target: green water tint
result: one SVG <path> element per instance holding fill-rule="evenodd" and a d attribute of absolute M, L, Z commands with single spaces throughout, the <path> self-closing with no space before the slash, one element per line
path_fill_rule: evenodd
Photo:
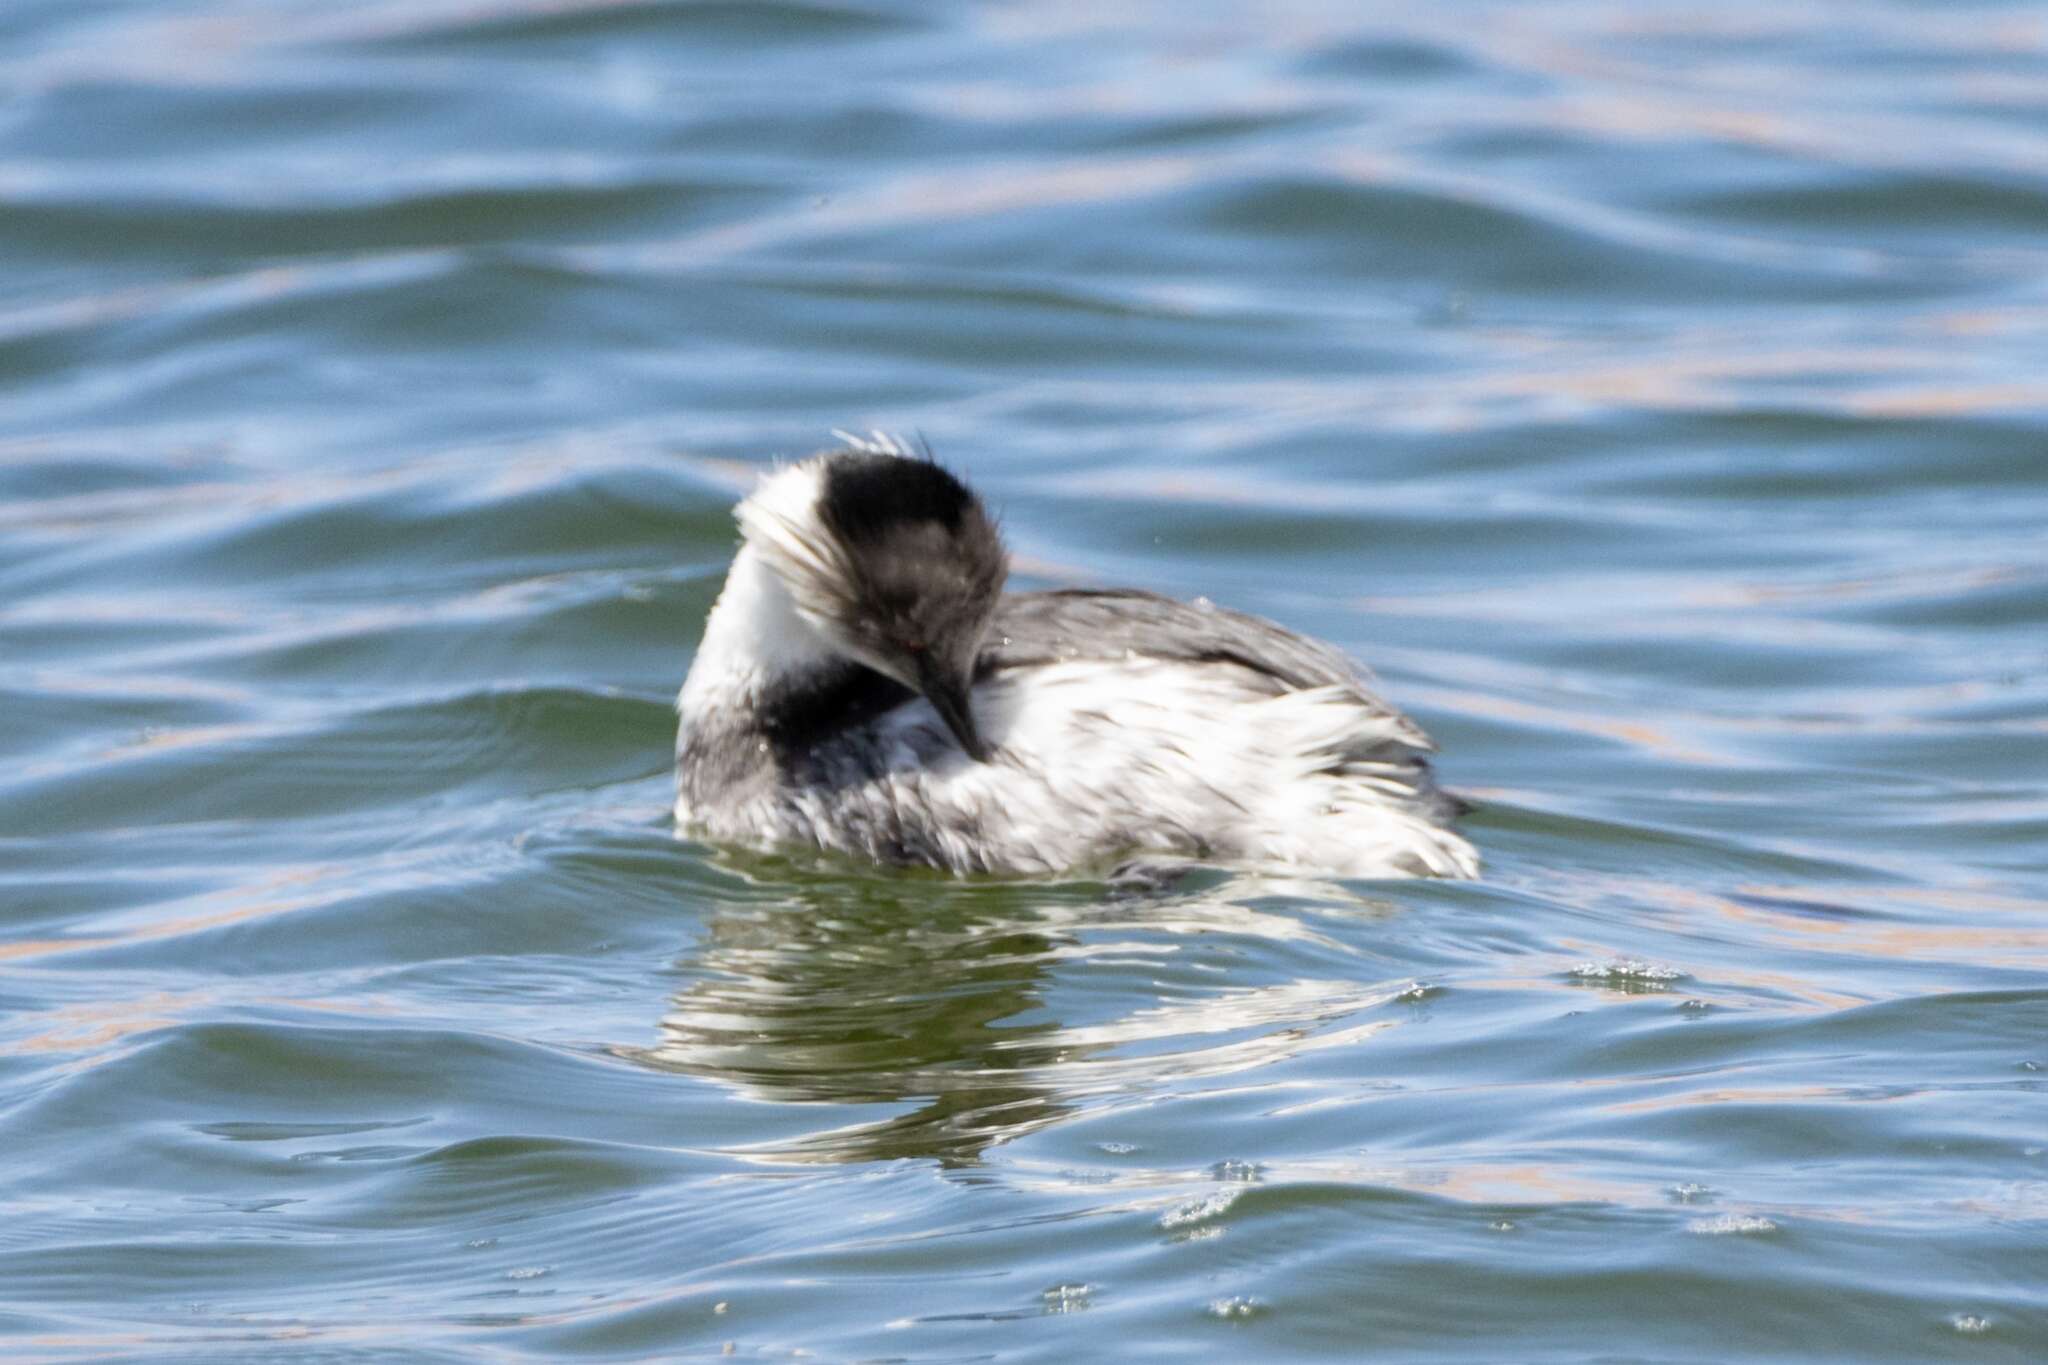
<path fill-rule="evenodd" d="M 2048 440 L 2038 98 L 2048 61 L 2021 5 L 1663 13 L 1592 3 L 1359 16 L 1325 6 L 1128 9 L 1116 34 L 1061 6 L 194 3 L 11 6 L 0 18 L 0 254 L 0 1148 L 0 1353 L 14 1359 L 880 1358 L 2035 1360 L 2048 1353 L 2048 800 Z M 768 456 L 810 451 L 835 427 L 918 429 L 1001 510 L 1024 586 L 1126 583 L 1266 614 L 1354 651 L 1439 741 L 1489 874 L 1478 884 L 1276 882 L 1209 869 L 1170 889 L 956 881 L 702 848 L 669 829 L 671 701 L 734 542 L 728 507 Z"/>

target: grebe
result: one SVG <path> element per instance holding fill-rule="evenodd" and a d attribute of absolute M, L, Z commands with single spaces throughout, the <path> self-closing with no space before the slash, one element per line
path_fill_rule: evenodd
<path fill-rule="evenodd" d="M 1014 875 L 1084 872 L 1148 854 L 1357 876 L 1477 876 L 1477 851 L 1449 826 L 1462 807 L 1433 780 L 1428 736 L 1375 693 L 1368 676 L 1335 649 L 1250 615 L 1133 590 L 1065 590 L 1004 594 L 1008 555 L 984 506 L 954 475 L 894 437 L 838 434 L 847 444 L 768 474 L 735 511 L 743 539 L 679 697 L 677 828 L 734 845 L 826 850 L 888 864 Z"/>

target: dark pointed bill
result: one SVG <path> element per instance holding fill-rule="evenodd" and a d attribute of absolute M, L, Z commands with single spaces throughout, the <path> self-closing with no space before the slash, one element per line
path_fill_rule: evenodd
<path fill-rule="evenodd" d="M 919 659 L 919 690 L 944 722 L 963 750 L 977 762 L 987 762 L 991 753 L 979 735 L 969 702 L 970 678 L 947 670 L 926 655 Z"/>

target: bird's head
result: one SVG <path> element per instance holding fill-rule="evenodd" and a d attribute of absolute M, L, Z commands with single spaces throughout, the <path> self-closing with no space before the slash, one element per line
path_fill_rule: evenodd
<path fill-rule="evenodd" d="M 1008 560 L 994 524 L 977 497 L 960 480 L 928 458 L 910 454 L 899 442 L 866 440 L 777 471 L 738 508 L 744 536 L 787 588 L 798 615 L 841 654 L 924 695 L 968 755 L 980 761 L 989 757 L 968 704 L 976 660 L 1006 579 Z"/>

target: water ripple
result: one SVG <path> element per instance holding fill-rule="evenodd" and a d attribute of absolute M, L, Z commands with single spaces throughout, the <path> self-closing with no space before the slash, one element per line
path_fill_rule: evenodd
<path fill-rule="evenodd" d="M 1192 1357 L 1501 1359 L 2043 1356 L 2045 934 L 2044 426 L 2040 24 L 2019 7 L 1462 5 L 1370 14 L 1299 0 L 1260 9 L 1048 3 L 945 10 L 881 0 L 442 0 L 334 5 L 201 0 L 173 7 L 7 6 L 1 16 L 0 561 L 0 1267 L 9 1358 L 973 1357 L 1112 1353 L 1131 1340 Z M 1199 870 L 1172 888 L 951 881 L 679 842 L 668 824 L 671 698 L 732 546 L 729 502 L 770 459 L 870 425 L 918 430 L 1002 512 L 1022 587 L 1121 581 L 1265 613 L 1357 652 L 1435 735 L 1490 872 L 1474 885 L 1346 884 Z"/>

